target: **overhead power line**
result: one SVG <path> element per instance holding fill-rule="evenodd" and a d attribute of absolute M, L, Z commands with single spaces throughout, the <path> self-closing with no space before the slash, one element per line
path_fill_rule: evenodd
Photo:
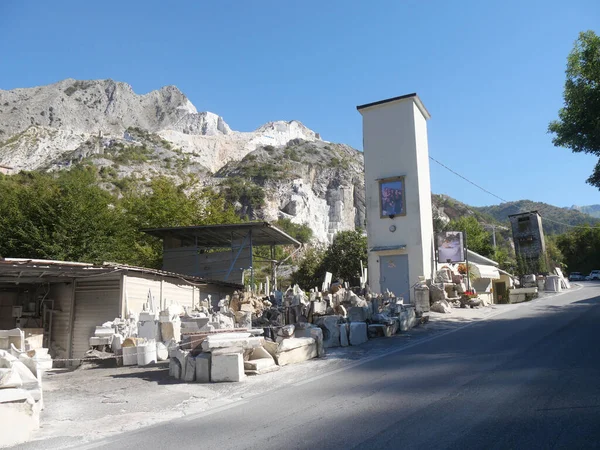
<path fill-rule="evenodd" d="M 509 201 L 497 195 L 486 189 L 457 172 L 431 156 L 429 156 L 430 159 L 446 169 L 455 175 L 466 181 L 484 192 L 496 198 L 505 203 L 509 203 Z M 547 217 L 543 217 L 544 220 L 565 226 L 575 228 L 583 228 L 581 229 L 590 228 L 600 228 L 598 227 L 589 227 L 578 225 L 574 225 L 554 220 Z M 520 212 L 529 212 L 520 207 Z"/>
<path fill-rule="evenodd" d="M 450 168 L 444 164 L 437 160 L 431 156 L 429 156 L 429 158 L 446 169 L 459 177 L 483 191 L 506 203 L 508 203 L 508 201 L 498 196 L 486 189 L 477 184 L 460 174 Z"/>

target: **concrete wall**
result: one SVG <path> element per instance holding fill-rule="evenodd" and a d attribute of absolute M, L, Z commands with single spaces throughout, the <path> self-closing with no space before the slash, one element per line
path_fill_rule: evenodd
<path fill-rule="evenodd" d="M 123 308 L 137 314 L 143 310 L 143 306 L 147 301 L 149 291 L 152 292 L 156 307 L 163 309 L 174 303 L 190 308 L 198 305 L 200 301 L 211 295 L 214 305 L 221 299 L 233 292 L 233 288 L 210 283 L 193 285 L 175 277 L 167 277 L 156 275 L 131 272 L 124 276 L 123 284 L 125 293 L 125 299 Z M 127 313 L 124 309 L 123 314 Z"/>
<path fill-rule="evenodd" d="M 127 317 L 128 313 L 131 312 L 138 315 L 143 309 L 148 300 L 148 294 L 151 293 L 155 303 L 155 307 L 162 309 L 162 293 L 161 278 L 155 275 L 138 273 L 123 275 L 123 286 L 124 296 L 122 310 L 123 317 Z"/>
<path fill-rule="evenodd" d="M 433 231 L 427 133 L 427 113 L 420 108 L 421 104 L 417 97 L 407 98 L 360 109 L 363 119 L 363 135 L 365 166 L 365 175 L 367 230 L 369 251 L 369 284 L 375 292 L 381 292 L 379 259 L 380 255 L 399 254 L 409 254 L 409 279 L 410 285 L 416 284 L 419 276 L 432 277 Z M 392 218 L 380 218 L 379 179 L 396 176 L 405 176 L 405 201 L 406 215 Z M 389 247 L 406 245 L 405 249 L 389 250 L 378 252 L 370 250 L 374 247 Z M 390 232 L 390 225 L 395 225 L 396 231 Z"/>

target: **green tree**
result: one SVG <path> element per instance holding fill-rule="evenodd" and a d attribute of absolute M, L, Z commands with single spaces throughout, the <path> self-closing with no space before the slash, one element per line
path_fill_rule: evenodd
<path fill-rule="evenodd" d="M 581 32 L 567 60 L 566 79 L 564 91 L 564 107 L 559 110 L 559 119 L 550 123 L 548 129 L 554 135 L 553 142 L 556 146 L 569 148 L 576 153 L 582 152 L 600 156 L 600 37 L 591 31 Z M 586 182 L 600 189 L 600 159 Z"/>
<path fill-rule="evenodd" d="M 291 284 L 297 284 L 306 291 L 318 286 L 319 291 L 324 280 L 324 276 L 326 271 L 323 262 L 325 251 L 317 247 L 308 247 L 305 251 L 303 256 L 295 272 L 291 275 Z"/>
<path fill-rule="evenodd" d="M 125 195 L 121 203 L 128 225 L 129 238 L 125 244 L 127 254 L 123 254 L 123 259 L 130 263 L 148 267 L 161 267 L 162 245 L 161 241 L 140 231 L 145 228 L 175 227 L 184 226 L 205 225 L 241 222 L 240 218 L 236 215 L 232 205 L 222 196 L 211 189 L 193 190 L 188 194 L 185 189 L 193 189 L 193 186 L 175 184 L 171 179 L 164 177 L 159 177 L 152 180 L 147 191 L 143 192 L 131 190 Z"/>
<path fill-rule="evenodd" d="M 0 255 L 7 257 L 18 257 L 93 262 L 112 261 L 150 267 L 161 267 L 162 246 L 159 240 L 140 232 L 142 228 L 230 223 L 241 221 L 224 197 L 211 190 L 193 190 L 189 195 L 186 191 L 190 186 L 178 185 L 166 178 L 158 178 L 151 181 L 148 189 L 144 191 L 131 189 L 120 199 L 98 186 L 99 176 L 94 167 L 78 167 L 71 170 L 53 174 L 34 172 L 17 174 L 10 177 L 0 175 Z"/>
<path fill-rule="evenodd" d="M 514 273 L 516 269 L 516 262 L 513 255 L 512 255 L 508 248 L 498 246 L 495 250 L 492 259 L 498 262 L 500 268 L 510 273 Z"/>
<path fill-rule="evenodd" d="M 274 224 L 295 239 L 304 244 L 309 243 L 312 238 L 313 234 L 312 229 L 308 225 L 304 224 L 299 224 L 293 223 L 289 218 L 283 218 L 279 220 Z"/>
<path fill-rule="evenodd" d="M 351 230 L 353 231 L 341 231 L 336 234 L 331 245 L 326 249 L 323 261 L 323 266 L 325 270 L 331 272 L 334 278 L 340 278 L 354 286 L 358 285 L 360 274 L 360 261 L 366 266 L 368 260 L 367 255 L 367 237 L 360 231 Z"/>
<path fill-rule="evenodd" d="M 225 196 L 229 202 L 234 203 L 239 202 L 243 205 L 249 206 L 253 211 L 264 205 L 265 199 L 265 193 L 263 188 L 251 181 L 248 181 L 240 177 L 232 177 L 226 179 L 223 184 L 224 188 Z"/>
<path fill-rule="evenodd" d="M 0 254 L 9 257 L 17 257 L 97 262 L 112 259 L 119 254 L 118 244 L 125 230 L 123 218 L 115 207 L 117 199 L 109 193 L 96 185 L 97 175 L 95 169 L 88 167 L 82 167 L 52 175 L 33 172 L 0 178 Z"/>
<path fill-rule="evenodd" d="M 577 271 L 587 273 L 593 270 L 600 268 L 600 228 L 587 226 L 577 228 L 556 237 L 556 245 L 564 257 L 564 263 L 568 272 Z"/>
<path fill-rule="evenodd" d="M 291 283 L 298 284 L 301 288 L 310 289 L 317 286 L 320 290 L 326 272 L 331 272 L 334 280 L 341 279 L 348 282 L 353 286 L 357 286 L 361 275 L 361 260 L 365 268 L 367 264 L 367 237 L 359 230 L 343 231 L 336 234 L 332 243 L 324 250 L 317 247 L 309 247 L 305 252 L 296 271 L 292 274 Z"/>
<path fill-rule="evenodd" d="M 545 236 L 546 250 L 546 254 L 548 262 L 548 270 L 553 270 L 554 268 L 558 268 L 565 269 L 564 256 L 561 251 L 557 243 L 557 236 Z"/>
<path fill-rule="evenodd" d="M 493 258 L 494 256 L 494 250 L 491 243 L 492 239 L 491 234 L 484 229 L 474 216 L 464 216 L 453 220 L 447 225 L 446 230 L 461 231 L 466 234 L 466 244 L 468 249 L 486 257 Z"/>

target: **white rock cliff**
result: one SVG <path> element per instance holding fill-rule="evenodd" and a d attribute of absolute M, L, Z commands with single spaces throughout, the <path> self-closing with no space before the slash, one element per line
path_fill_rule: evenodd
<path fill-rule="evenodd" d="M 96 152 L 103 153 L 102 146 L 118 140 L 127 140 L 126 129 L 137 128 L 156 135 L 178 151 L 179 157 L 186 157 L 205 169 L 203 177 L 218 172 L 229 163 L 239 162 L 251 153 L 264 147 L 282 147 L 293 141 L 314 143 L 313 152 L 321 152 L 326 144 L 318 134 L 296 121 L 282 121 L 270 122 L 250 132 L 233 131 L 222 117 L 210 112 L 199 112 L 181 91 L 173 86 L 167 86 L 143 95 L 137 95 L 129 84 L 109 80 L 94 80 L 86 81 L 67 79 L 47 86 L 0 91 L 0 164 L 19 170 L 49 170 L 69 163 L 76 157 L 80 159 Z M 345 168 L 322 170 L 329 163 L 321 161 L 321 170 L 308 161 L 306 169 L 299 170 L 298 177 L 279 181 L 276 185 L 270 185 L 265 205 L 254 217 L 271 221 L 286 216 L 296 223 L 309 224 L 317 240 L 328 243 L 336 232 L 362 226 L 364 221 L 364 183 L 362 179 L 362 154 L 346 146 L 340 146 L 341 157 L 354 162 Z M 166 172 L 163 167 L 145 167 L 144 175 Z M 132 174 L 121 168 L 119 174 L 126 176 Z M 214 180 L 206 180 L 206 184 L 215 184 Z M 268 157 L 261 162 L 268 164 Z"/>

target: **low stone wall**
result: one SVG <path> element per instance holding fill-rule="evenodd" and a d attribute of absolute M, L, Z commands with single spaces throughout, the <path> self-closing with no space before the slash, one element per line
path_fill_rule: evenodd
<path fill-rule="evenodd" d="M 513 304 L 514 303 L 519 303 L 531 300 L 538 297 L 538 287 L 529 287 L 527 288 L 515 288 L 509 290 L 509 303 Z"/>

